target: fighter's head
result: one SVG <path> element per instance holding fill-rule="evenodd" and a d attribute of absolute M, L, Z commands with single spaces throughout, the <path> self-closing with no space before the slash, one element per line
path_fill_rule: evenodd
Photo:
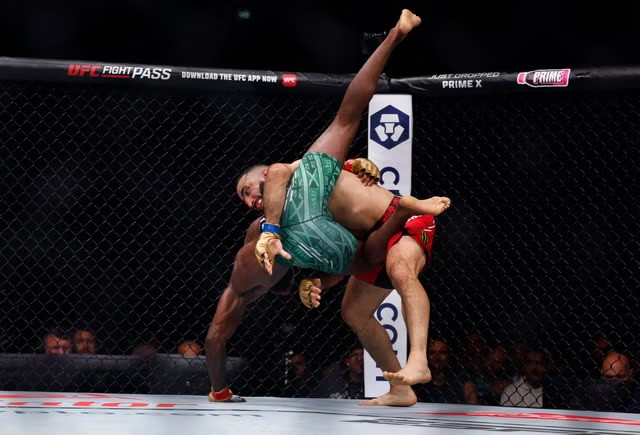
<path fill-rule="evenodd" d="M 240 199 L 248 206 L 259 211 L 263 211 L 263 205 L 262 201 L 265 179 L 268 169 L 268 165 L 255 165 L 250 167 L 240 175 L 237 182 L 236 191 Z"/>

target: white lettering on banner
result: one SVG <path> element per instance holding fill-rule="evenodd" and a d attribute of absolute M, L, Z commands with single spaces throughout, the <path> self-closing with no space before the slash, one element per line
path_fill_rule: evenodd
<path fill-rule="evenodd" d="M 537 84 L 540 83 L 558 83 L 562 82 L 564 75 L 564 71 L 535 71 L 533 77 L 533 82 Z"/>
<path fill-rule="evenodd" d="M 218 79 L 218 75 L 217 73 L 205 72 L 196 72 L 184 71 L 180 74 L 182 78 L 191 79 L 212 80 L 216 80 Z"/>
<path fill-rule="evenodd" d="M 215 72 L 201 71 L 181 71 L 181 79 L 211 80 L 245 82 L 251 82 L 278 83 L 278 76 L 274 75 L 264 75 L 252 74 Z M 147 77 L 151 74 L 153 79 L 153 71 L 145 71 L 141 70 L 135 72 L 142 77 Z"/>
<path fill-rule="evenodd" d="M 482 88 L 482 80 L 446 80 L 442 82 L 442 88 Z"/>
<path fill-rule="evenodd" d="M 412 95 L 398 95 L 376 94 L 369 103 L 368 132 L 368 158 L 381 168 L 380 185 L 398 195 L 406 195 L 411 193 L 411 173 L 413 128 Z M 394 290 L 376 310 L 376 317 L 389 335 L 393 348 L 401 365 L 405 367 L 407 358 L 407 333 L 402 311 L 402 302 L 399 294 Z M 369 353 L 364 351 L 365 397 L 377 397 L 389 391 L 389 385 L 382 375 L 382 371 L 373 360 Z"/>
<path fill-rule="evenodd" d="M 130 75 L 132 70 L 132 67 L 128 66 L 106 65 L 103 68 L 103 74 L 118 75 Z"/>
<path fill-rule="evenodd" d="M 488 72 L 486 73 L 465 73 L 447 74 L 443 74 L 433 75 L 428 78 L 436 80 L 453 79 L 467 79 L 471 78 L 471 79 L 483 77 L 496 77 L 500 76 L 500 72 Z"/>
<path fill-rule="evenodd" d="M 166 80 L 170 79 L 171 69 L 164 68 L 133 67 L 132 78 L 147 79 L 155 80 L 159 79 L 162 80 Z"/>

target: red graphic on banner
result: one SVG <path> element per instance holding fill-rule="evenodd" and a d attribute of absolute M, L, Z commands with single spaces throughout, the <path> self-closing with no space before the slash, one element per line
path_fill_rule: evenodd
<path fill-rule="evenodd" d="M 169 68 L 123 65 L 111 65 L 69 64 L 67 71 L 67 76 L 72 77 L 87 77 L 96 78 L 119 79 L 156 80 L 169 80 L 171 77 L 172 70 Z"/>
<path fill-rule="evenodd" d="M 99 71 L 101 66 L 97 65 L 79 64 L 70 64 L 67 73 L 68 76 L 73 77 L 79 76 L 83 76 L 87 75 L 91 77 L 100 77 Z"/>
<path fill-rule="evenodd" d="M 294 74 L 282 74 L 282 82 L 283 86 L 288 87 L 295 87 L 297 84 L 297 76 Z"/>

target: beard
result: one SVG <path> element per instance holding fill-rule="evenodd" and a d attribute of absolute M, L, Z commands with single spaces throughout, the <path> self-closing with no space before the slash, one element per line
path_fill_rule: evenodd
<path fill-rule="evenodd" d="M 265 182 L 263 181 L 261 181 L 259 185 L 259 190 L 261 195 L 263 196 L 264 194 L 264 186 Z"/>

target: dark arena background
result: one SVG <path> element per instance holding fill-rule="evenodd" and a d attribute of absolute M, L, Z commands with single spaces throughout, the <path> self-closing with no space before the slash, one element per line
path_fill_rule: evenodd
<path fill-rule="evenodd" d="M 189 339 L 202 344 L 218 298 L 229 279 L 230 268 L 247 226 L 257 215 L 241 207 L 234 191 L 238 173 L 250 163 L 296 160 L 333 117 L 348 77 L 296 73 L 296 86 L 285 86 L 280 72 L 212 70 L 125 65 L 117 78 L 106 65 L 4 59 L 2 67 L 2 229 L 1 304 L 3 388 L 21 390 L 204 394 L 209 389 L 202 356 L 188 361 L 174 354 L 179 343 Z M 637 204 L 639 99 L 636 89 L 608 91 L 609 86 L 632 88 L 635 70 L 572 71 L 567 87 L 534 87 L 516 83 L 518 74 L 484 73 L 482 89 L 443 89 L 450 77 L 380 80 L 380 91 L 414 93 L 413 194 L 423 197 L 447 193 L 455 205 L 440 217 L 434 259 L 423 280 L 432 302 L 431 336 L 445 339 L 452 353 L 451 363 L 464 367 L 466 353 L 489 359 L 498 348 L 507 351 L 497 359 L 507 374 L 517 370 L 519 343 L 548 352 L 546 407 L 581 408 L 590 388 L 599 388 L 599 353 L 614 349 L 634 359 L 639 353 L 636 337 L 638 318 Z M 229 346 L 229 356 L 238 357 L 233 386 L 247 396 L 291 396 L 316 394 L 295 389 L 288 355 L 304 354 L 314 378 L 342 360 L 356 342 L 339 315 L 340 290 L 328 293 L 320 310 L 307 311 L 297 297 L 297 282 L 306 274 L 299 272 L 252 306 Z M 95 332 L 98 357 L 42 355 L 44 334 L 55 329 L 67 336 L 80 328 Z M 364 121 L 351 155 L 366 155 L 366 131 Z"/>
<path fill-rule="evenodd" d="M 277 70 L 251 69 L 249 61 L 228 58 L 231 69 L 213 68 L 202 62 L 144 63 L 144 56 L 105 62 L 88 54 L 81 60 L 50 60 L 6 49 L 0 60 L 0 414 L 30 403 L 25 398 L 70 409 L 77 405 L 53 401 L 61 391 L 83 399 L 81 407 L 120 407 L 113 397 L 136 397 L 153 407 L 152 395 L 177 395 L 171 406 L 190 412 L 205 403 L 210 386 L 202 347 L 218 300 L 229 279 L 234 259 L 250 223 L 259 216 L 242 205 L 234 192 L 238 175 L 250 164 L 297 160 L 332 121 L 352 74 L 340 74 L 340 56 L 324 71 L 310 72 L 315 48 L 287 69 L 285 59 L 274 59 Z M 448 379 L 443 395 L 435 397 L 426 386 L 416 386 L 419 399 L 434 408 L 408 407 L 413 416 L 367 413 L 380 427 L 510 430 L 513 406 L 529 407 L 525 400 L 504 403 L 504 386 L 534 367 L 542 374 L 543 412 L 518 415 L 542 426 L 517 426 L 525 432 L 571 433 L 565 425 L 544 427 L 557 419 L 610 425 L 580 429 L 600 433 L 640 424 L 640 340 L 639 252 L 640 70 L 634 67 L 587 67 L 576 58 L 538 57 L 555 64 L 518 69 L 523 57 L 507 67 L 496 58 L 470 73 L 414 73 L 409 53 L 417 47 L 410 42 L 397 53 L 400 62 L 379 79 L 378 93 L 413 95 L 412 195 L 419 197 L 447 195 L 453 206 L 439 217 L 432 264 L 420 277 L 431 301 L 430 337 L 440 343 Z M 308 310 L 299 302 L 297 285 L 310 271 L 294 269 L 267 295 L 251 305 L 227 346 L 230 385 L 261 414 L 294 402 L 268 402 L 273 398 L 299 398 L 294 413 L 313 413 L 314 399 L 336 397 L 331 387 L 349 379 L 348 360 L 359 343 L 339 315 L 344 283 L 324 293 L 320 309 Z M 367 155 L 367 118 L 366 112 L 349 157 Z M 74 339 L 79 330 L 95 337 L 95 349 L 81 354 Z M 364 415 L 331 403 L 326 415 Z M 47 352 L 47 336 L 56 336 L 55 346 L 72 354 L 58 355 Z M 460 71 L 468 65 L 447 62 L 447 56 L 436 59 L 435 65 Z M 471 383 L 479 399 L 471 404 L 462 392 Z M 243 4 L 236 1 L 228 12 L 242 19 Z M 194 342 L 194 357 L 183 353 L 185 340 Z M 367 54 L 376 37 L 355 49 Z M 352 58 L 347 71 L 356 71 L 361 59 Z M 344 397 L 360 400 L 362 393 Z"/>

